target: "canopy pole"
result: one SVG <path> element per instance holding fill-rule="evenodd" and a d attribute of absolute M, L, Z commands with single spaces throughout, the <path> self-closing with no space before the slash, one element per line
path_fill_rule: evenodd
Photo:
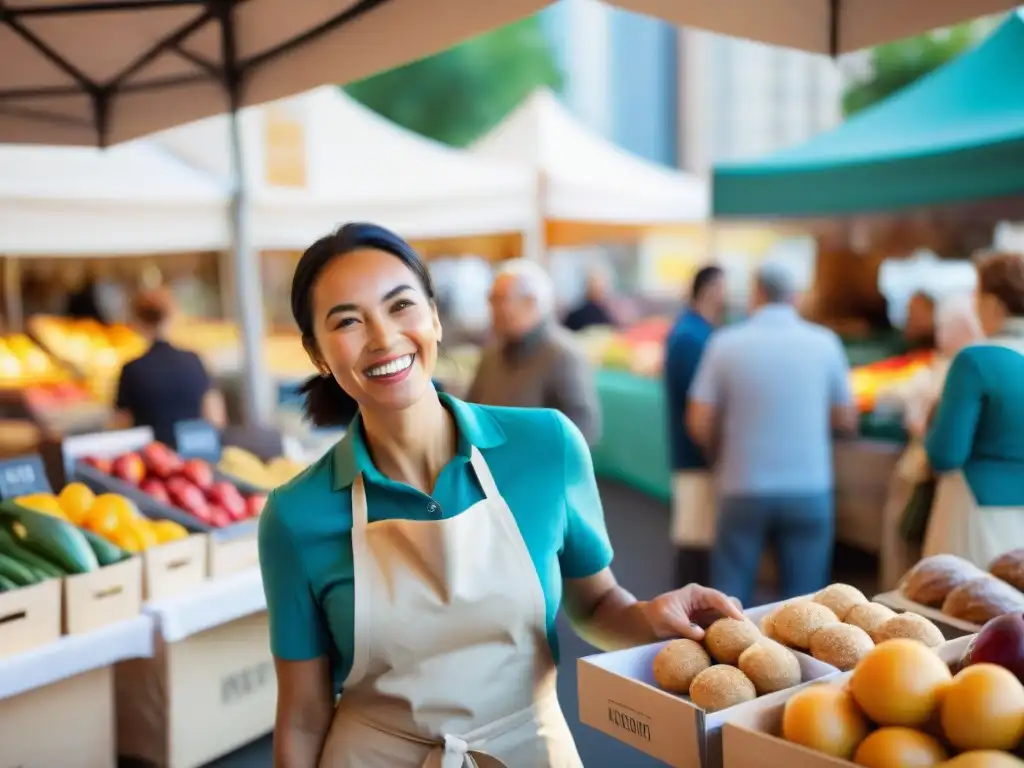
<path fill-rule="evenodd" d="M 220 2 L 215 7 L 219 16 L 224 67 L 223 76 L 228 98 L 232 189 L 231 222 L 233 277 L 235 284 L 235 301 L 243 348 L 241 377 L 242 419 L 246 426 L 269 425 L 273 422 L 275 393 L 266 370 L 264 355 L 265 332 L 261 266 L 258 255 L 249 245 L 249 211 L 240 113 L 243 72 L 238 60 L 234 21 L 234 2 Z"/>
<path fill-rule="evenodd" d="M 249 426 L 269 425 L 273 421 L 274 397 L 270 379 L 267 375 L 265 357 L 265 325 L 262 278 L 259 254 L 252 249 L 249 240 L 249 203 L 245 180 L 245 169 L 239 113 L 233 109 L 229 116 L 232 176 L 233 186 L 231 209 L 232 271 L 235 284 L 235 302 L 243 349 L 241 379 L 243 423 Z"/>

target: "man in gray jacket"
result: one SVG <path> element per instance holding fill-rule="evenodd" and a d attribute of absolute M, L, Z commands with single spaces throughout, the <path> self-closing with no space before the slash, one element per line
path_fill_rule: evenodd
<path fill-rule="evenodd" d="M 484 349 L 474 380 L 467 395 L 468 401 L 495 406 L 540 407 L 557 409 L 573 421 L 592 446 L 600 436 L 600 412 L 593 372 L 585 356 L 569 333 L 554 321 L 554 286 L 547 272 L 537 262 L 521 259 L 502 263 L 492 285 L 490 302 L 495 340 Z"/>

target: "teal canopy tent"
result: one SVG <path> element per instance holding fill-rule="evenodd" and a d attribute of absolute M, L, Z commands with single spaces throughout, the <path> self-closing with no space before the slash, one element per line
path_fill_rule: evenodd
<path fill-rule="evenodd" d="M 1024 194 L 1024 11 L 1016 10 L 980 45 L 885 101 L 851 118 L 834 130 L 798 146 L 756 160 L 719 165 L 714 170 L 713 206 L 716 217 L 812 217 L 874 213 L 914 207 L 944 205 Z"/>

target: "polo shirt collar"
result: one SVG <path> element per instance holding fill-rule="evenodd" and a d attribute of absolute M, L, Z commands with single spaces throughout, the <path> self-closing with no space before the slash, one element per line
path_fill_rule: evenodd
<path fill-rule="evenodd" d="M 505 443 L 506 437 L 499 424 L 486 408 L 464 402 L 445 393 L 439 393 L 439 398 L 455 419 L 458 434 L 457 459 L 469 461 L 472 446 L 483 451 Z M 351 423 L 344 438 L 334 447 L 332 465 L 332 483 L 334 491 L 341 491 L 351 486 L 358 474 L 362 473 L 366 482 L 381 485 L 395 484 L 374 466 L 365 441 L 361 416 L 357 414 Z"/>

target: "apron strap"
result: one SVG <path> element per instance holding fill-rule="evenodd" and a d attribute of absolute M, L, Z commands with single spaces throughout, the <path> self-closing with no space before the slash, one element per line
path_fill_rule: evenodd
<path fill-rule="evenodd" d="M 366 540 L 366 530 L 368 522 L 368 511 L 364 479 L 361 473 L 356 476 L 351 492 L 352 516 L 351 538 L 353 563 L 353 590 L 354 610 L 353 655 L 351 669 L 343 685 L 349 686 L 361 680 L 365 674 L 369 663 L 369 650 L 367 639 L 357 628 L 365 626 L 369 618 L 370 604 L 370 582 L 368 576 L 371 555 Z"/>
<path fill-rule="evenodd" d="M 479 450 L 474 445 L 471 449 L 471 463 L 476 476 L 487 499 L 496 499 L 501 497 L 495 482 L 487 464 Z"/>

